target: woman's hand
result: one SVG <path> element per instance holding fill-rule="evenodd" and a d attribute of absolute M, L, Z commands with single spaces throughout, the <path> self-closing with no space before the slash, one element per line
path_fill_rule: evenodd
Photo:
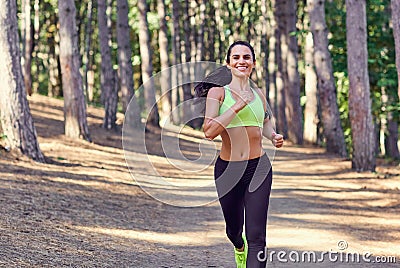
<path fill-rule="evenodd" d="M 238 91 L 240 92 L 235 92 L 235 94 L 237 97 L 238 98 L 233 108 L 236 113 L 240 111 L 242 109 L 249 103 L 253 100 L 254 96 L 253 92 L 250 90 L 242 90 L 242 89 Z"/>
<path fill-rule="evenodd" d="M 284 140 L 282 135 L 280 134 L 278 134 L 274 132 L 272 134 L 272 142 L 275 147 L 279 148 L 283 146 L 283 144 Z"/>

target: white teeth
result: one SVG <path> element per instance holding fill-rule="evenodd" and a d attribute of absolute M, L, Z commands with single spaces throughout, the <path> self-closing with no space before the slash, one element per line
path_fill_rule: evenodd
<path fill-rule="evenodd" d="M 237 69 L 242 71 L 247 69 L 247 67 L 239 66 L 241 67 L 237 67 Z"/>

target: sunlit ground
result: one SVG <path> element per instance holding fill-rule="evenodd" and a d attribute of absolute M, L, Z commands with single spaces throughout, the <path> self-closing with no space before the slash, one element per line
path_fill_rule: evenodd
<path fill-rule="evenodd" d="M 40 146 L 52 164 L 37 164 L 23 157 L 18 158 L 0 153 L 0 212 L 2 216 L 0 223 L 1 238 L 0 263 L 12 267 L 58 265 L 98 266 L 151 267 L 174 267 L 191 263 L 186 267 L 233 267 L 232 247 L 225 235 L 225 226 L 213 186 L 212 165 L 201 170 L 201 163 L 186 162 L 181 159 L 171 162 L 157 151 L 161 145 L 152 136 L 153 154 L 145 154 L 140 149 L 131 151 L 128 160 L 132 173 L 129 173 L 122 145 L 120 132 L 109 132 L 101 129 L 102 110 L 89 107 L 89 122 L 94 143 L 71 140 L 63 136 L 63 126 L 62 101 L 35 96 L 30 101 L 38 130 Z M 270 250 L 312 250 L 317 252 L 340 251 L 337 243 L 346 241 L 348 252 L 369 252 L 375 255 L 394 255 L 400 257 L 400 173 L 398 168 L 379 166 L 376 173 L 356 173 L 350 170 L 351 163 L 323 153 L 323 149 L 287 145 L 276 152 L 273 164 L 274 180 L 269 211 L 267 243 Z M 195 157 L 199 152 L 198 145 L 202 139 L 201 133 L 185 129 L 180 135 L 183 154 Z M 179 136 L 173 128 L 164 134 L 173 141 Z M 212 152 L 217 146 L 203 147 Z M 198 172 L 186 172 L 186 166 Z M 140 144 L 140 140 L 133 138 L 133 142 Z M 298 267 L 310 267 L 309 263 Z"/>

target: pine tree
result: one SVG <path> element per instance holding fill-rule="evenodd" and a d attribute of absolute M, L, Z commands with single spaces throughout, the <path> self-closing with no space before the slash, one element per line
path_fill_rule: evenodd
<path fill-rule="evenodd" d="M 0 0 L 0 85 L 0 130 L 7 140 L 7 144 L 11 150 L 15 150 L 20 152 L 39 162 L 45 162 L 45 159 L 39 147 L 36 131 L 30 111 L 29 105 L 27 100 L 26 93 L 20 60 L 21 56 L 20 52 L 18 30 L 16 1 Z"/>

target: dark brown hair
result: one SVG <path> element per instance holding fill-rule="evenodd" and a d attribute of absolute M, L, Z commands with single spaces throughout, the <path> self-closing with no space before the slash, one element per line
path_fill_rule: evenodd
<path fill-rule="evenodd" d="M 206 76 L 203 81 L 197 84 L 194 89 L 195 89 L 196 97 L 206 97 L 209 89 L 213 87 L 222 87 L 230 83 L 232 78 L 231 71 L 225 66 L 223 66 L 218 68 Z M 232 48 L 238 45 L 242 45 L 248 47 L 251 51 L 253 61 L 255 61 L 255 55 L 254 48 L 246 41 L 239 40 L 232 43 L 229 47 L 227 53 L 227 57 L 226 61 L 229 65 Z"/>
<path fill-rule="evenodd" d="M 209 74 L 199 83 L 194 87 L 196 97 L 206 97 L 208 92 L 210 88 L 215 87 L 222 87 L 230 83 L 232 79 L 232 75 L 230 70 L 225 66 L 221 66 Z"/>
<path fill-rule="evenodd" d="M 247 47 L 251 50 L 253 61 L 257 61 L 255 59 L 255 52 L 253 47 L 248 42 L 239 40 L 231 44 L 229 48 L 228 49 L 226 61 L 229 65 L 230 62 L 230 59 L 232 48 L 236 46 L 237 45 L 242 45 Z"/>

